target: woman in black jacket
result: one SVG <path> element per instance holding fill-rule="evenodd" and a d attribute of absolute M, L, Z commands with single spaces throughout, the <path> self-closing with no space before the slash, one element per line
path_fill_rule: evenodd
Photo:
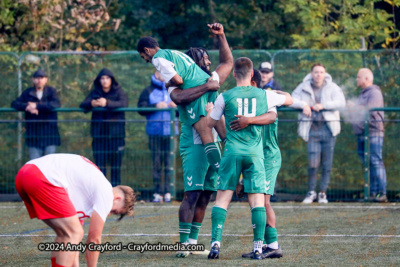
<path fill-rule="evenodd" d="M 80 107 L 84 109 L 88 112 L 97 107 L 102 107 L 106 109 L 105 111 L 92 111 L 91 134 L 93 139 L 92 144 L 93 154 L 96 164 L 106 176 L 106 165 L 108 161 L 111 166 L 111 185 L 115 186 L 120 184 L 120 170 L 125 143 L 125 112 L 114 111 L 114 109 L 128 106 L 128 99 L 126 94 L 116 80 L 112 72 L 104 67 L 100 72 L 94 81 L 94 88 L 81 104 Z"/>

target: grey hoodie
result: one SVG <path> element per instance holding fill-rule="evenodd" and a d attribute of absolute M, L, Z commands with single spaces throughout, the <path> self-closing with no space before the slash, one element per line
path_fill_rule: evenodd
<path fill-rule="evenodd" d="M 340 132 L 340 116 L 339 109 L 345 108 L 346 101 L 341 88 L 337 84 L 332 81 L 332 77 L 326 72 L 324 85 L 321 92 L 321 103 L 324 107 L 324 109 L 331 110 L 322 112 L 322 115 L 332 133 L 333 136 L 337 136 Z M 311 74 L 308 74 L 292 93 L 293 103 L 290 107 L 299 109 L 303 109 L 305 105 L 313 106 L 316 104 L 314 92 L 311 86 L 312 79 Z M 301 112 L 299 112 L 298 119 L 299 120 L 298 133 L 301 138 L 307 142 L 309 138 L 309 133 L 312 123 L 312 119 L 306 116 Z"/>
<path fill-rule="evenodd" d="M 384 102 L 382 93 L 380 88 L 376 85 L 371 85 L 371 86 L 364 88 L 358 98 L 357 104 L 363 106 L 367 108 L 373 108 L 384 107 Z M 384 118 L 384 111 L 374 111 L 370 112 L 369 133 L 370 136 L 384 136 L 384 126 L 383 122 Z M 356 135 L 364 135 L 364 120 L 358 121 L 353 122 L 353 130 Z"/>

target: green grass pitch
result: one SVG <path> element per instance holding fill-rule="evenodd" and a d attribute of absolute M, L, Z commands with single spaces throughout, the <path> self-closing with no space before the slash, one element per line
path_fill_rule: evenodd
<path fill-rule="evenodd" d="M 273 266 L 398 266 L 400 262 L 400 204 L 384 204 L 337 203 L 325 205 L 316 204 L 309 206 L 296 203 L 278 203 L 273 205 L 277 216 L 278 240 L 285 256 L 280 259 L 266 259 L 260 262 L 241 258 L 241 253 L 249 252 L 252 247 L 251 215 L 247 203 L 233 203 L 229 209 L 221 246 L 220 260 L 209 261 L 206 256 L 191 256 L 183 259 L 175 257 L 175 252 L 147 252 L 143 253 L 126 251 L 106 252 L 100 255 L 98 266 L 257 266 L 261 264 Z M 0 266 L 50 266 L 50 252 L 40 252 L 37 247 L 40 242 L 53 242 L 55 233 L 42 222 L 35 219 L 30 220 L 22 202 L 16 203 L 0 203 Z M 135 217 L 116 222 L 116 217 L 109 217 L 103 232 L 102 242 L 119 243 L 159 243 L 174 244 L 180 239 L 177 234 L 179 202 L 171 204 L 138 204 L 135 210 Z M 199 243 L 210 247 L 211 211 L 212 204 L 210 204 L 200 231 Z M 80 263 L 82 267 L 86 265 L 85 256 L 80 254 Z M 88 229 L 88 224 L 84 224 L 86 234 Z"/>

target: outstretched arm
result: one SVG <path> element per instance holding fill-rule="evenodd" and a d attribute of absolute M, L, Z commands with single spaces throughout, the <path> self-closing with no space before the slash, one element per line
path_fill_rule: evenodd
<path fill-rule="evenodd" d="M 222 24 L 218 23 L 213 23 L 215 24 L 208 24 L 209 29 L 210 27 L 211 32 L 215 34 L 218 41 L 219 47 L 219 59 L 220 63 L 217 67 L 215 71 L 218 73 L 220 80 L 220 85 L 222 85 L 225 81 L 231 72 L 233 67 L 233 57 L 227 41 L 226 38 Z"/>
<path fill-rule="evenodd" d="M 209 78 L 207 82 L 205 84 L 197 86 L 198 87 L 188 88 L 184 90 L 177 88 L 173 89 L 169 88 L 170 96 L 173 102 L 178 105 L 186 105 L 197 99 L 207 92 L 210 91 L 216 91 L 219 89 L 219 85 L 218 81 L 215 81 L 211 79 L 213 78 Z"/>

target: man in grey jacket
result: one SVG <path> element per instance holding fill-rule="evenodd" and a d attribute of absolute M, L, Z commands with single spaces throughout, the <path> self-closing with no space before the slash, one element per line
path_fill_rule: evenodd
<path fill-rule="evenodd" d="M 311 73 L 306 76 L 301 84 L 293 91 L 292 95 L 294 103 L 290 107 L 304 110 L 298 117 L 299 122 L 298 131 L 299 136 L 307 143 L 308 159 L 309 163 L 308 174 L 309 178 L 307 195 L 303 202 L 309 204 L 317 198 L 316 189 L 318 169 L 322 160 L 322 174 L 318 199 L 318 203 L 328 203 L 326 193 L 329 183 L 332 165 L 334 148 L 337 135 L 340 133 L 340 115 L 338 109 L 344 108 L 346 104 L 344 95 L 340 87 L 333 82 L 331 76 L 325 72 L 325 67 L 321 64 L 314 64 L 311 69 Z"/>
<path fill-rule="evenodd" d="M 372 198 L 377 202 L 387 202 L 386 189 L 386 172 L 382 156 L 384 132 L 384 111 L 375 111 L 370 112 L 369 127 L 370 155 L 370 190 Z M 384 107 L 383 96 L 381 90 L 378 86 L 373 84 L 373 74 L 371 70 L 367 68 L 363 68 L 359 70 L 356 78 L 357 86 L 363 88 L 357 102 L 358 106 L 362 106 L 367 113 L 370 108 Z M 353 122 L 353 129 L 358 138 L 358 142 L 357 151 L 363 163 L 364 161 L 364 118 L 361 118 L 361 120 Z"/>

